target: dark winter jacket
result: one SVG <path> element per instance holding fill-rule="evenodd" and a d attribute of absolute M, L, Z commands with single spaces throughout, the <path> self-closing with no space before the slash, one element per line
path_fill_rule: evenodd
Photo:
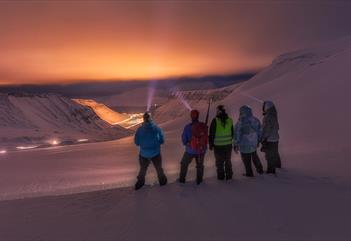
<path fill-rule="evenodd" d="M 187 124 L 184 128 L 182 135 L 182 142 L 186 149 L 185 151 L 190 154 L 199 154 L 197 150 L 192 149 L 190 144 L 192 137 L 192 124 L 199 121 L 194 121 L 191 123 Z M 205 149 L 204 154 L 206 151 Z M 204 153 L 199 153 L 202 154 Z"/>
<path fill-rule="evenodd" d="M 211 148 L 214 147 L 214 143 L 216 132 L 216 130 L 217 126 L 216 121 L 217 123 L 216 118 L 218 118 L 224 122 L 230 117 L 225 113 L 221 114 L 223 115 L 219 115 L 214 118 L 211 123 L 209 131 L 209 145 Z M 232 125 L 232 138 L 234 138 L 234 129 Z"/>
<path fill-rule="evenodd" d="M 270 101 L 266 101 L 263 106 L 263 115 L 264 115 L 262 123 L 263 132 L 262 135 L 262 141 L 274 142 L 278 142 L 279 140 L 279 135 L 278 130 L 279 132 L 279 126 L 276 108 L 275 108 L 274 104 Z"/>
<path fill-rule="evenodd" d="M 136 145 L 140 147 L 140 155 L 143 157 L 147 158 L 151 158 L 156 156 L 160 154 L 160 145 L 164 143 L 164 136 L 162 131 L 157 125 L 152 122 L 145 122 L 137 129 L 134 140 Z"/>

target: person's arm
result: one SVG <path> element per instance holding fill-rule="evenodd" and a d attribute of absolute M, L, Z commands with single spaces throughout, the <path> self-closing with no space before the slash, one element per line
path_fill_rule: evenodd
<path fill-rule="evenodd" d="M 259 144 L 262 140 L 262 136 L 263 132 L 262 131 L 262 127 L 260 121 L 257 119 L 256 118 L 257 124 L 257 128 L 258 126 L 257 130 L 258 142 Z"/>
<path fill-rule="evenodd" d="M 238 121 L 233 128 L 233 132 L 234 132 L 233 136 L 234 142 L 233 149 L 234 147 L 234 152 L 237 153 L 239 152 L 239 145 L 238 147 L 239 141 L 239 135 L 240 137 L 239 128 L 239 121 Z"/>
<path fill-rule="evenodd" d="M 189 141 L 189 140 L 187 136 L 187 126 L 185 126 L 183 130 L 182 137 L 182 142 L 185 147 L 188 143 Z"/>
<path fill-rule="evenodd" d="M 267 116 L 265 116 L 263 120 L 262 130 L 261 141 L 262 142 L 266 141 L 268 139 L 270 134 L 272 130 L 272 124 L 269 117 Z"/>
<path fill-rule="evenodd" d="M 136 132 L 134 137 L 134 141 L 135 145 L 139 146 L 140 144 L 140 138 L 139 140 L 140 136 L 139 138 L 140 133 L 139 135 L 139 128 Z"/>
<path fill-rule="evenodd" d="M 210 149 L 213 148 L 214 144 L 214 141 L 216 129 L 216 119 L 214 118 L 211 123 L 209 131 L 209 145 Z"/>
<path fill-rule="evenodd" d="M 164 144 L 165 141 L 164 134 L 161 128 L 158 128 L 159 142 L 160 144 Z"/>
<path fill-rule="evenodd" d="M 231 129 L 231 133 L 233 141 L 234 139 L 234 123 L 233 123 Z"/>
<path fill-rule="evenodd" d="M 238 145 L 240 143 L 241 129 L 241 123 L 242 122 L 238 121 L 235 126 L 234 131 L 234 141 L 235 145 Z"/>

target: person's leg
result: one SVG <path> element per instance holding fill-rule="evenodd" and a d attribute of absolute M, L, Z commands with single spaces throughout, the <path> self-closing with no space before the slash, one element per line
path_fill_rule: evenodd
<path fill-rule="evenodd" d="M 167 178 L 165 174 L 164 173 L 162 166 L 162 159 L 161 154 L 152 158 L 151 161 L 152 161 L 155 168 L 158 176 L 159 184 L 162 186 L 167 184 Z"/>
<path fill-rule="evenodd" d="M 263 172 L 263 167 L 259 157 L 256 151 L 253 153 L 252 154 L 252 160 L 256 169 L 256 171 L 260 174 L 264 173 Z"/>
<path fill-rule="evenodd" d="M 273 148 L 275 148 L 272 146 L 272 142 L 267 142 L 266 161 L 267 159 L 267 173 L 275 173 L 275 164 L 276 166 L 275 162 L 274 157 L 275 159 L 274 152 Z"/>
<path fill-rule="evenodd" d="M 192 155 L 186 152 L 184 152 L 181 162 L 181 166 L 179 178 L 179 182 L 184 183 L 186 180 L 186 176 L 188 168 L 189 165 L 192 159 Z"/>
<path fill-rule="evenodd" d="M 197 184 L 199 184 L 203 181 L 204 169 L 204 158 L 205 154 L 200 154 L 195 157 L 196 162 L 197 176 L 196 180 Z"/>
<path fill-rule="evenodd" d="M 139 160 L 140 168 L 139 173 L 137 177 L 137 181 L 135 185 L 135 190 L 137 190 L 141 188 L 145 183 L 145 177 L 147 169 L 150 163 L 150 160 L 141 156 L 139 156 Z"/>
<path fill-rule="evenodd" d="M 214 153 L 216 162 L 217 174 L 217 179 L 220 180 L 224 180 L 225 176 L 224 171 L 224 159 L 223 148 L 218 146 L 215 146 L 214 149 Z"/>
<path fill-rule="evenodd" d="M 225 176 L 226 180 L 228 180 L 232 179 L 233 174 L 231 158 L 232 154 L 232 145 L 227 145 L 225 149 Z"/>
<path fill-rule="evenodd" d="M 241 153 L 241 157 L 245 167 L 246 172 L 245 175 L 252 178 L 253 174 L 251 163 L 252 154 L 250 153 Z"/>
<path fill-rule="evenodd" d="M 281 160 L 279 152 L 279 142 L 275 142 L 274 145 L 275 161 L 276 164 L 275 165 L 276 168 L 281 168 Z"/>

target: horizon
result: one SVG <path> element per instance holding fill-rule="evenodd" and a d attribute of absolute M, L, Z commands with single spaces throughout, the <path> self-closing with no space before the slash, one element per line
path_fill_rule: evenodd
<path fill-rule="evenodd" d="M 144 88 L 148 87 L 151 82 L 156 82 L 157 84 L 154 88 L 165 88 L 170 89 L 176 85 L 181 87 L 185 90 L 189 89 L 188 84 L 191 83 L 205 82 L 212 83 L 213 87 L 218 88 L 248 80 L 257 74 L 259 70 L 251 72 L 245 72 L 227 75 L 210 75 L 193 77 L 189 76 L 186 76 L 175 78 L 140 80 L 110 81 L 92 81 L 56 84 L 39 84 L 41 83 L 33 84 L 1 85 L 0 86 L 0 93 L 28 93 L 32 94 L 53 93 L 61 94 L 70 97 L 84 97 L 89 98 L 105 96 L 116 94 L 119 94 L 126 90 L 131 89 Z"/>

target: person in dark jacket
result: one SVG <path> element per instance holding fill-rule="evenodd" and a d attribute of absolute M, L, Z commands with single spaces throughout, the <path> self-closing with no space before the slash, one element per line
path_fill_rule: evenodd
<path fill-rule="evenodd" d="M 244 175 L 249 177 L 253 177 L 252 165 L 251 163 L 252 161 L 258 173 L 261 174 L 263 173 L 263 168 L 260 160 L 257 154 L 257 148 L 261 138 L 262 131 L 260 122 L 257 118 L 253 116 L 251 108 L 245 105 L 240 108 L 240 112 L 239 119 L 235 126 L 234 131 L 234 148 L 235 152 L 240 152 L 242 160 L 244 164 L 246 172 Z"/>
<path fill-rule="evenodd" d="M 181 184 L 186 182 L 186 175 L 188 170 L 188 166 L 194 158 L 196 162 L 197 175 L 196 176 L 196 183 L 199 184 L 203 181 L 204 167 L 204 157 L 206 152 L 206 148 L 205 148 L 201 150 L 196 150 L 191 146 L 191 142 L 193 135 L 192 131 L 194 130 L 193 126 L 200 123 L 199 120 L 199 111 L 195 110 L 192 110 L 190 114 L 191 119 L 191 123 L 187 124 L 184 128 L 182 135 L 182 142 L 185 147 L 185 151 L 182 158 L 181 162 L 180 175 L 178 180 Z M 207 137 L 207 132 L 206 133 L 206 139 Z M 207 130 L 207 126 L 206 129 Z"/>
<path fill-rule="evenodd" d="M 263 122 L 262 126 L 263 130 L 262 135 L 262 146 L 261 150 L 265 153 L 265 157 L 267 161 L 267 173 L 275 173 L 275 168 L 281 168 L 281 160 L 278 149 L 279 139 L 279 127 L 277 111 L 272 101 L 265 101 L 262 108 L 263 112 Z"/>
<path fill-rule="evenodd" d="M 150 162 L 152 162 L 157 172 L 159 183 L 161 186 L 167 184 L 167 178 L 163 170 L 162 165 L 161 150 L 160 146 L 164 143 L 164 136 L 162 130 L 153 122 L 149 113 L 145 113 L 143 117 L 144 121 L 142 125 L 137 129 L 134 140 L 136 145 L 140 147 L 139 160 L 140 165 L 140 169 L 135 186 L 135 190 L 140 189 L 145 183 L 145 176 Z"/>
<path fill-rule="evenodd" d="M 233 173 L 231 160 L 232 148 L 234 134 L 233 121 L 228 115 L 223 105 L 218 105 L 217 110 L 216 117 L 212 121 L 210 126 L 209 135 L 209 149 L 214 150 L 215 160 L 216 158 L 217 178 L 219 180 L 224 180 L 224 179 L 228 180 L 232 179 Z"/>

